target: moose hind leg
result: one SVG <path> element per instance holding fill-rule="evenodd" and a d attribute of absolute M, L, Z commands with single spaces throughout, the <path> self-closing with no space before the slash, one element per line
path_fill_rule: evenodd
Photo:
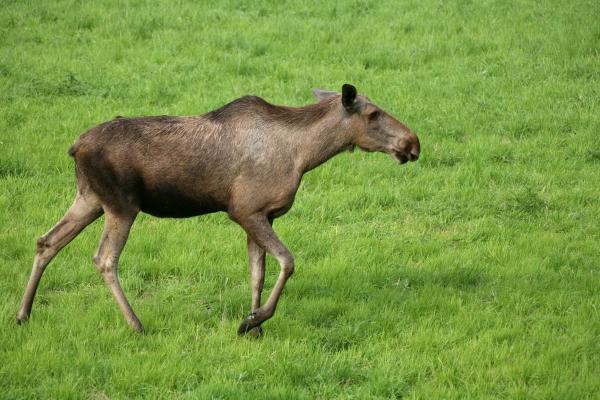
<path fill-rule="evenodd" d="M 132 213 L 127 215 L 116 214 L 106 210 L 104 231 L 97 251 L 93 259 L 94 263 L 101 274 L 116 301 L 119 308 L 127 322 L 133 329 L 139 332 L 143 332 L 143 327 L 129 303 L 120 285 L 118 277 L 118 261 L 128 237 L 130 229 L 136 217 L 136 213 Z"/>
<path fill-rule="evenodd" d="M 40 281 L 46 267 L 58 252 L 77 236 L 84 228 L 99 217 L 102 213 L 102 209 L 100 205 L 93 196 L 85 196 L 78 193 L 73 204 L 59 222 L 49 231 L 37 240 L 37 248 L 30 277 L 26 287 L 19 312 L 16 319 L 19 324 L 24 323 L 30 316 L 33 301 Z"/>

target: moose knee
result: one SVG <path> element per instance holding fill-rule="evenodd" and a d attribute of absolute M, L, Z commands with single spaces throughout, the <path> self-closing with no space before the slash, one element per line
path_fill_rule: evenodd
<path fill-rule="evenodd" d="M 116 275 L 116 264 L 113 260 L 107 259 L 109 260 L 103 259 L 97 255 L 93 257 L 93 261 L 97 269 L 102 275 L 105 279 L 114 280 Z"/>
<path fill-rule="evenodd" d="M 36 242 L 36 249 L 37 253 L 41 253 L 47 248 L 50 246 L 48 241 L 45 235 L 40 237 L 39 237 L 37 241 Z"/>
<path fill-rule="evenodd" d="M 39 238 L 36 242 L 36 256 L 42 259 L 47 259 L 52 257 L 58 252 L 58 248 L 52 244 L 50 239 L 47 234 Z"/>
<path fill-rule="evenodd" d="M 294 272 L 294 260 L 293 256 L 290 254 L 285 256 L 282 260 L 281 264 L 282 272 L 283 272 L 285 276 L 289 278 Z"/>

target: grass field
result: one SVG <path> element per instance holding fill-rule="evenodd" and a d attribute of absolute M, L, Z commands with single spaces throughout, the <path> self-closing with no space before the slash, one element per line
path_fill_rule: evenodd
<path fill-rule="evenodd" d="M 600 9 L 597 1 L 339 1 L 333 2 L 205 1 L 51 1 L 0 1 L 0 398 L 205 398 L 209 399 L 458 398 L 600 399 Z M 357 152 L 343 154 L 305 176 L 293 209 L 274 226 L 296 257 L 296 273 L 289 282 L 275 317 L 264 325 L 265 335 L 259 340 L 236 337 L 236 327 L 249 310 L 250 300 L 244 232 L 223 214 L 183 220 L 162 220 L 142 215 L 137 220 L 119 266 L 122 284 L 147 331 L 143 336 L 130 332 L 91 260 L 102 226 L 96 221 L 56 258 L 42 279 L 29 324 L 19 327 L 13 323 L 33 259 L 35 240 L 60 218 L 74 197 L 73 164 L 65 152 L 81 132 L 116 115 L 201 114 L 245 94 L 256 94 L 276 104 L 300 105 L 312 102 L 311 87 L 338 89 L 348 81 L 419 134 L 423 151 L 419 162 L 399 167 L 388 155 Z M 267 289 L 273 284 L 279 266 L 270 258 L 267 267 Z"/>

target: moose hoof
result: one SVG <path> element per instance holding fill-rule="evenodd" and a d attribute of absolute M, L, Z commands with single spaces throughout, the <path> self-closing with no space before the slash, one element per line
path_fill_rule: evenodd
<path fill-rule="evenodd" d="M 144 329 L 142 325 L 139 321 L 140 320 L 137 320 L 129 322 L 130 327 L 137 333 L 144 333 Z"/>
<path fill-rule="evenodd" d="M 19 312 L 16 317 L 16 323 L 19 325 L 21 325 L 27 322 L 29 316 L 25 313 Z"/>
<path fill-rule="evenodd" d="M 238 329 L 238 335 L 242 336 L 248 334 L 254 337 L 258 337 L 262 333 L 262 329 L 260 326 L 260 320 L 257 318 L 255 313 L 251 313 L 247 318 L 243 320 Z"/>
<path fill-rule="evenodd" d="M 258 326 L 251 329 L 247 332 L 247 335 L 253 338 L 260 338 L 263 334 L 263 330 L 261 326 Z"/>

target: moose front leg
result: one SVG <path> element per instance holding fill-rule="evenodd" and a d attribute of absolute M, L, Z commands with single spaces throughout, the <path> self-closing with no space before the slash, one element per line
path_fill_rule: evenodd
<path fill-rule="evenodd" d="M 251 264 L 254 258 L 256 264 L 262 258 L 262 273 L 252 273 L 253 294 L 252 311 L 250 315 L 242 322 L 238 330 L 238 334 L 242 335 L 260 328 L 260 325 L 274 314 L 278 301 L 287 280 L 292 274 L 294 270 L 294 260 L 292 255 L 279 239 L 273 230 L 270 221 L 266 216 L 260 214 L 256 214 L 246 218 L 238 220 L 240 224 L 246 231 L 249 238 L 249 256 Z M 264 251 L 262 257 L 257 257 L 259 253 L 256 249 L 250 246 L 251 241 L 256 245 L 270 253 L 279 263 L 281 267 L 280 273 L 273 289 L 268 299 L 263 306 L 260 306 L 260 291 L 264 277 Z M 255 283 L 255 279 L 261 283 L 256 286 L 259 290 L 255 291 Z"/>
<path fill-rule="evenodd" d="M 251 308 L 252 312 L 259 308 L 261 304 L 261 296 L 264 284 L 265 270 L 265 256 L 267 252 L 253 240 L 250 235 L 247 235 L 247 246 L 249 262 L 249 270 L 251 278 L 252 300 L 252 304 Z M 269 218 L 268 221 L 272 227 L 273 219 Z"/>
<path fill-rule="evenodd" d="M 251 278 L 252 302 L 251 307 L 252 313 L 259 308 L 261 303 L 261 294 L 264 286 L 265 268 L 265 257 L 266 253 L 264 249 L 262 248 L 248 235 L 247 239 L 247 243 L 249 263 L 249 270 Z"/>
<path fill-rule="evenodd" d="M 261 294 L 264 286 L 265 268 L 265 257 L 266 253 L 264 249 L 262 248 L 248 235 L 247 238 L 247 244 L 249 264 L 249 268 L 252 294 L 251 311 L 253 313 L 259 309 L 261 304 Z M 258 338 L 262 333 L 262 328 L 258 326 L 251 329 L 248 333 L 253 336 Z"/>

